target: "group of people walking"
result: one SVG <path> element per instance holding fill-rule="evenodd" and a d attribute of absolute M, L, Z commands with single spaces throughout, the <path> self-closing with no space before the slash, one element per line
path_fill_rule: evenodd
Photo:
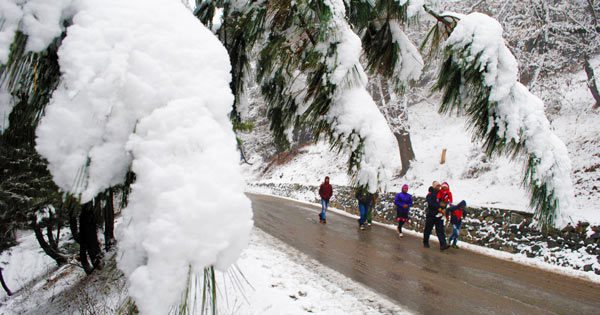
<path fill-rule="evenodd" d="M 430 248 L 429 239 L 434 227 L 440 244 L 440 250 L 445 250 L 451 247 L 458 248 L 457 244 L 460 228 L 462 221 L 466 216 L 466 201 L 463 200 L 454 206 L 453 201 L 453 197 L 447 182 L 441 184 L 435 180 L 429 188 L 426 200 L 427 205 L 426 212 L 425 225 L 423 235 L 423 243 L 425 248 Z M 400 239 L 404 236 L 402 229 L 403 225 L 409 221 L 410 208 L 414 205 L 412 195 L 408 193 L 408 185 L 405 184 L 399 193 L 395 196 L 394 203 L 396 207 L 396 219 L 398 223 L 398 232 Z M 365 225 L 371 223 L 370 212 L 370 207 L 376 200 L 377 194 L 370 193 L 366 187 L 360 187 L 356 190 L 355 197 L 357 199 L 360 216 L 358 223 L 361 230 L 365 230 Z M 324 182 L 320 185 L 319 194 L 321 198 L 322 210 L 319 214 L 320 223 L 326 224 L 326 211 L 330 200 L 333 194 L 333 190 L 329 181 L 329 177 L 325 177 Z M 452 224 L 453 231 L 447 242 L 444 225 L 444 219 Z"/>

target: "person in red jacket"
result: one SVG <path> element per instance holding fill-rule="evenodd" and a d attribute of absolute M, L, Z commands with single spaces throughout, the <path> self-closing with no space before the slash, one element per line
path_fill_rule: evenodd
<path fill-rule="evenodd" d="M 333 192 L 332 187 L 329 183 L 329 178 L 330 177 L 326 176 L 323 183 L 320 185 L 319 194 L 321 198 L 322 211 L 319 215 L 320 222 L 324 224 L 326 223 L 326 211 L 331 197 Z"/>
<path fill-rule="evenodd" d="M 445 182 L 441 185 L 441 189 L 438 192 L 436 198 L 440 205 L 440 210 L 439 208 L 437 217 L 441 217 L 445 214 L 445 210 L 447 206 L 452 204 L 453 200 L 452 198 L 452 194 L 449 189 L 449 186 L 447 182 Z"/>

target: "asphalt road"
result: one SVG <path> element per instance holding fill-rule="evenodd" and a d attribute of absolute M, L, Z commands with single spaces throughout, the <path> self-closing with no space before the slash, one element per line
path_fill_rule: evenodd
<path fill-rule="evenodd" d="M 255 226 L 272 235 L 335 270 L 387 297 L 413 312 L 429 314 L 600 314 L 600 284 L 545 271 L 539 269 L 461 249 L 451 249 L 441 252 L 437 243 L 431 239 L 431 248 L 423 248 L 422 238 L 406 235 L 401 240 L 394 230 L 375 225 L 361 232 L 355 219 L 329 211 L 326 225 L 319 223 L 317 215 L 321 208 L 289 200 L 268 196 L 248 194 L 252 201 Z"/>

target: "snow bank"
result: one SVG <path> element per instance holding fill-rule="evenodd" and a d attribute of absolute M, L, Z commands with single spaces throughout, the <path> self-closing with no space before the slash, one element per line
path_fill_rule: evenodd
<path fill-rule="evenodd" d="M 230 76 L 229 58 L 223 46 L 179 1 L 154 0 L 110 1 L 90 0 L 82 4 L 59 50 L 62 81 L 55 92 L 37 131 L 37 149 L 49 162 L 49 167 L 55 181 L 64 190 L 81 195 L 83 203 L 108 187 L 122 183 L 129 168 L 136 174 L 128 206 L 123 211 L 124 223 L 117 228 L 119 243 L 119 266 L 129 278 L 129 291 L 143 314 L 165 314 L 183 298 L 189 270 L 200 274 L 204 267 L 213 265 L 223 270 L 236 260 L 246 243 L 252 225 L 250 201 L 243 195 L 244 185 L 239 169 L 235 138 L 227 115 L 232 108 L 233 96 L 229 88 Z"/>
<path fill-rule="evenodd" d="M 446 43 L 455 51 L 468 48 L 463 58 L 455 61 L 460 65 L 467 65 L 477 58 L 477 62 L 484 79 L 484 84 L 490 88 L 489 101 L 498 104 L 491 109 L 496 112 L 497 117 L 496 121 L 490 121 L 490 128 L 495 126 L 499 127 L 497 136 L 524 143 L 526 152 L 535 159 L 532 178 L 536 186 L 547 184 L 548 192 L 559 205 L 557 210 L 555 223 L 559 226 L 567 225 L 566 217 L 571 210 L 573 194 L 572 182 L 570 178 L 571 172 L 571 164 L 566 147 L 551 130 L 549 120 L 545 117 L 543 102 L 537 97 L 532 94 L 521 84 L 517 81 L 518 69 L 516 60 L 504 43 L 502 26 L 494 19 L 484 14 L 478 13 L 473 13 L 468 15 L 457 15 L 460 19 Z M 463 103 L 468 103 L 469 96 L 465 95 Z"/>

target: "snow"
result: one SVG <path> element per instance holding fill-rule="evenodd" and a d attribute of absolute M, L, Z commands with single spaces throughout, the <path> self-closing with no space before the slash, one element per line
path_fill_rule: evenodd
<path fill-rule="evenodd" d="M 33 231 L 27 231 L 25 232 L 19 232 L 17 238 L 19 244 L 7 250 L 0 253 L 0 265 L 5 282 L 9 289 L 14 293 L 26 287 L 32 280 L 43 276 L 52 270 L 56 268 L 56 262 L 43 252 L 34 235 Z M 0 302 L 8 298 L 4 290 L 0 290 Z"/>
<path fill-rule="evenodd" d="M 12 43 L 16 31 L 19 30 L 28 36 L 26 51 L 40 52 L 46 48 L 64 29 L 61 22 L 72 15 L 74 5 L 73 0 L 59 0 L 50 2 L 45 0 L 0 0 L 0 20 L 2 22 L 0 26 L 0 64 L 5 64 L 8 60 L 10 44 Z"/>
<path fill-rule="evenodd" d="M 402 30 L 398 22 L 394 21 L 390 21 L 390 29 L 394 40 L 400 48 L 400 64 L 398 64 L 394 70 L 394 77 L 405 83 L 411 80 L 418 80 L 421 76 L 424 64 L 424 62 L 418 50 Z"/>
<path fill-rule="evenodd" d="M 498 136 L 524 144 L 526 153 L 535 160 L 532 166 L 531 181 L 538 187 L 547 184 L 548 193 L 554 202 L 559 203 L 554 217 L 556 226 L 563 227 L 568 223 L 568 215 L 573 213 L 572 204 L 573 189 L 571 178 L 571 164 L 566 146 L 552 131 L 544 110 L 544 104 L 539 98 L 530 93 L 528 89 L 517 81 L 518 75 L 518 68 L 516 60 L 504 42 L 502 35 L 503 29 L 499 22 L 484 14 L 473 13 L 468 15 L 457 15 L 460 19 L 445 45 L 457 53 L 456 64 L 465 66 L 476 60 L 484 80 L 484 85 L 490 88 L 489 100 L 498 104 L 492 110 L 496 113 L 497 119 L 491 122 L 488 131 L 496 125 L 498 129 Z M 471 95 L 462 95 L 462 104 L 468 104 L 471 100 Z"/>
<path fill-rule="evenodd" d="M 368 288 L 331 269 L 258 229 L 254 229 L 250 236 L 249 244 L 233 267 L 225 272 L 217 272 L 218 314 L 305 314 L 309 312 L 320 314 L 411 314 L 407 310 L 386 298 L 377 294 Z M 0 256 L 0 262 L 5 266 L 4 275 L 9 287 L 15 292 L 29 282 L 28 288 L 9 298 L 2 290 L 0 294 L 0 314 L 29 313 L 43 308 L 47 314 L 79 313 L 84 306 L 74 305 L 66 306 L 60 303 L 45 304 L 74 284 L 85 280 L 86 276 L 79 267 L 67 266 L 55 271 L 55 266 L 49 257 L 40 252 L 32 233 L 22 237 L 20 244 Z M 91 300 L 96 299 L 99 304 L 91 309 L 101 310 L 103 303 L 111 305 L 118 304 L 125 292 L 117 290 L 106 298 L 102 298 L 98 292 L 92 293 Z M 45 279 L 35 280 L 35 277 L 50 274 L 53 284 L 49 288 Z M 80 288 L 76 294 L 83 294 L 84 290 Z M 16 285 L 16 279 L 24 285 Z"/>
<path fill-rule="evenodd" d="M 123 211 L 125 223 L 116 231 L 119 242 L 119 266 L 129 278 L 129 291 L 143 314 L 166 314 L 172 305 L 177 305 L 185 291 L 189 271 L 202 274 L 204 268 L 213 265 L 222 271 L 235 261 L 245 246 L 252 224 L 250 202 L 243 193 L 244 182 L 238 167 L 239 156 L 236 150 L 236 141 L 228 116 L 234 100 L 229 85 L 231 79 L 229 59 L 226 50 L 214 35 L 199 22 L 183 4 L 177 1 L 110 1 L 91 0 L 81 3 L 58 53 L 62 77 L 37 131 L 36 148 L 49 162 L 49 168 L 54 180 L 61 189 L 79 196 L 84 203 L 111 186 L 121 184 L 130 168 L 136 175 L 127 207 Z"/>
<path fill-rule="evenodd" d="M 328 79 L 336 88 L 334 101 L 325 118 L 332 128 L 334 139 L 340 138 L 349 143 L 349 149 L 353 151 L 358 148 L 362 139 L 364 146 L 360 162 L 360 169 L 350 170 L 356 174 L 355 179 L 359 185 L 364 185 L 368 187 L 369 191 L 374 192 L 379 188 L 386 191 L 393 172 L 399 166 L 399 162 L 385 153 L 398 147 L 384 117 L 378 109 L 370 94 L 366 91 L 367 77 L 360 63 L 360 55 L 362 50 L 360 38 L 351 29 L 345 20 L 345 7 L 342 0 L 325 1 L 333 13 L 333 17 L 329 27 L 336 33 L 332 38 L 335 42 L 335 53 L 327 61 L 328 69 L 331 73 Z"/>

